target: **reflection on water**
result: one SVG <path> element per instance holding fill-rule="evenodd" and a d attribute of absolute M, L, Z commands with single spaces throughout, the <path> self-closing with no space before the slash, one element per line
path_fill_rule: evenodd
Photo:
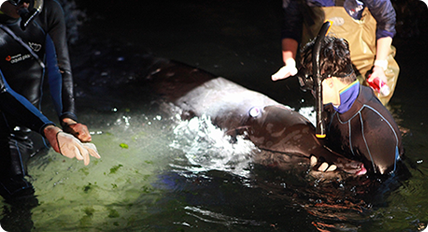
<path fill-rule="evenodd" d="M 87 167 L 78 161 L 65 158 L 51 151 L 32 159 L 29 169 L 40 205 L 13 213 L 5 209 L 3 216 L 17 219 L 25 225 L 35 231 L 85 231 L 249 231 L 320 231 L 415 231 L 425 226 L 426 216 L 424 207 L 427 203 L 423 174 L 427 170 L 422 164 L 418 170 L 411 169 L 412 178 L 390 178 L 386 180 L 352 179 L 340 180 L 320 173 L 300 172 L 284 172 L 252 164 L 251 155 L 259 150 L 242 138 L 232 139 L 226 136 L 205 117 L 182 121 L 178 115 L 135 109 L 113 109 L 108 113 L 82 116 L 88 120 L 92 117 L 103 117 L 103 124 L 92 126 L 93 140 L 97 145 L 102 158 L 91 162 Z"/>

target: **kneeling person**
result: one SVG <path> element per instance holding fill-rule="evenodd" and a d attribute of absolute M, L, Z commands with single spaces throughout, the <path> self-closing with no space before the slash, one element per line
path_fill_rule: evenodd
<path fill-rule="evenodd" d="M 319 63 L 322 82 L 322 94 L 324 109 L 327 113 L 326 128 L 326 146 L 339 153 L 349 158 L 362 161 L 369 173 L 386 174 L 395 172 L 397 168 L 397 163 L 402 155 L 403 151 L 400 132 L 397 125 L 389 111 L 385 108 L 375 95 L 372 89 L 361 85 L 356 78 L 351 62 L 348 42 L 343 39 L 327 36 L 321 42 L 321 49 Z M 313 62 L 312 55 L 314 47 L 314 42 L 310 42 L 303 48 L 301 62 L 301 69 L 307 73 L 311 73 Z"/>

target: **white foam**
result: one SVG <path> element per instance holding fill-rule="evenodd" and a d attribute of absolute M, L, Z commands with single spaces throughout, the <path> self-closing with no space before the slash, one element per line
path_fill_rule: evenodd
<path fill-rule="evenodd" d="M 190 120 L 180 121 L 174 130 L 176 138 L 170 145 L 171 147 L 182 150 L 192 167 L 186 167 L 187 170 L 194 172 L 199 172 L 213 170 L 218 170 L 231 172 L 234 174 L 246 177 L 248 174 L 248 169 L 251 158 L 251 154 L 258 149 L 251 141 L 244 139 L 244 136 L 238 136 L 234 142 L 232 137 L 225 134 L 225 131 L 212 124 L 211 120 L 208 116 L 204 115 L 200 117 L 195 117 Z"/>

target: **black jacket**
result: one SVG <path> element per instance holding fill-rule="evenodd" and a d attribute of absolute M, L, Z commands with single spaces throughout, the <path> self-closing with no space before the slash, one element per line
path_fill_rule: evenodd
<path fill-rule="evenodd" d="M 45 0 L 42 12 L 30 24 L 24 31 L 20 27 L 20 23 L 21 19 L 14 20 L 3 15 L 0 19 L 0 23 L 7 29 L 0 28 L 0 70 L 2 74 L 2 92 L 7 93 L 16 99 L 20 99 L 17 94 L 24 96 L 31 104 L 40 109 L 40 103 L 43 92 L 43 88 L 44 78 L 48 78 L 50 90 L 59 119 L 66 117 L 76 120 L 75 112 L 73 90 L 73 83 L 66 39 L 66 29 L 63 11 L 59 3 L 53 0 Z M 40 121 L 32 123 L 38 125 L 52 123 L 37 112 L 24 101 L 18 100 L 16 107 L 10 103 L 7 109 L 2 107 L 1 110 L 10 112 L 12 115 L 33 113 L 32 118 L 36 121 Z M 13 36 L 19 37 L 27 46 L 27 48 L 17 41 Z M 39 128 L 35 129 L 33 124 L 31 126 L 23 124 L 39 132 Z M 28 49 L 28 47 L 38 56 L 38 60 Z M 45 67 L 39 63 L 44 63 Z M 39 116 L 39 120 L 35 119 Z"/>
<path fill-rule="evenodd" d="M 50 90 L 59 119 L 66 117 L 76 120 L 74 103 L 73 88 L 73 84 L 66 38 L 65 34 L 66 30 L 63 11 L 59 3 L 53 0 L 45 0 L 42 11 L 30 25 L 24 31 L 19 27 L 20 19 L 11 19 L 5 15 L 1 15 L 0 22 L 3 26 L 12 31 L 14 35 L 0 28 L 0 68 L 5 80 L 12 89 L 26 98 L 36 107 L 40 109 L 40 103 L 44 78 L 48 78 Z M 31 48 L 34 53 L 39 57 L 39 61 L 21 44 L 12 36 L 17 36 L 26 44 Z M 40 65 L 41 60 L 46 66 Z"/>
<path fill-rule="evenodd" d="M 341 114 L 335 111 L 331 105 L 325 110 L 328 112 L 329 118 L 327 128 L 327 146 L 333 150 L 351 159 L 355 159 L 364 162 L 366 169 L 374 173 L 386 174 L 396 169 L 397 163 L 403 153 L 402 140 L 399 129 L 391 114 L 381 103 L 374 94 L 372 89 L 368 87 L 360 85 L 360 92 L 357 98 L 349 110 Z"/>

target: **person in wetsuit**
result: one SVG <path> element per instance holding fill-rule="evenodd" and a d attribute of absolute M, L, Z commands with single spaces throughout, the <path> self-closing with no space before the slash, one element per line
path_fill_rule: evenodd
<path fill-rule="evenodd" d="M 73 157 L 72 153 L 66 153 L 75 149 L 74 145 L 66 142 L 65 138 L 76 143 L 70 136 L 71 133 L 82 142 L 88 142 L 92 140 L 87 128 L 84 124 L 78 123 L 75 113 L 72 77 L 65 34 L 66 30 L 62 8 L 55 0 L 41 0 L 7 1 L 2 0 L 1 4 L 0 25 L 0 72 L 4 85 L 3 92 L 7 90 L 22 96 L 33 105 L 7 103 L 6 109 L 2 106 L 1 111 L 3 117 L 0 118 L 0 193 L 6 198 L 35 193 L 32 185 L 24 178 L 27 174 L 26 167 L 27 160 L 36 152 L 29 136 L 31 129 L 44 134 L 55 150 L 68 157 Z M 40 109 L 43 83 L 47 76 L 50 91 L 61 126 L 66 133 L 57 133 L 55 138 L 50 137 L 51 133 L 46 134 L 46 130 L 52 129 L 52 123 L 32 108 Z M 80 159 L 84 158 L 85 164 L 89 164 L 88 150 L 90 155 L 100 158 L 94 145 L 84 144 L 87 149 L 82 151 L 87 155 L 75 157 Z M 34 114 L 28 117 L 21 112 L 29 111 Z M 53 141 L 57 139 L 63 141 L 63 146 Z M 6 111 L 13 111 L 15 114 L 7 114 Z M 15 116 L 23 114 L 20 118 Z M 53 128 L 58 132 L 58 128 Z"/>
<path fill-rule="evenodd" d="M 311 39 L 315 37 L 320 28 L 322 23 L 327 19 L 333 22 L 330 33 L 336 37 L 341 37 L 346 39 L 350 43 L 351 59 L 359 73 L 358 78 L 362 84 L 368 85 L 367 78 L 371 81 L 378 77 L 382 80 L 387 83 L 391 91 L 385 96 L 376 92 L 375 93 L 382 102 L 384 104 L 388 103 L 393 94 L 398 77 L 399 69 L 398 65 L 394 59 L 395 52 L 395 48 L 391 46 L 392 41 L 395 34 L 396 14 L 390 0 L 283 0 L 284 17 L 281 34 L 282 52 L 283 61 L 285 66 L 272 76 L 272 80 L 276 81 L 296 74 L 296 60 L 299 44 L 304 45 Z"/>
<path fill-rule="evenodd" d="M 375 95 L 372 89 L 362 85 L 356 79 L 356 75 L 351 62 L 348 42 L 341 38 L 326 36 L 321 42 L 321 49 L 319 61 L 322 78 L 322 102 L 325 107 L 325 112 L 327 112 L 325 145 L 334 151 L 351 159 L 362 161 L 367 169 L 368 173 L 377 174 L 386 174 L 393 173 L 397 170 L 398 162 L 403 154 L 403 150 L 399 128 L 390 113 Z M 303 49 L 301 54 L 301 71 L 306 72 L 307 75 L 311 75 L 313 62 L 312 56 L 315 42 L 311 41 Z"/>

